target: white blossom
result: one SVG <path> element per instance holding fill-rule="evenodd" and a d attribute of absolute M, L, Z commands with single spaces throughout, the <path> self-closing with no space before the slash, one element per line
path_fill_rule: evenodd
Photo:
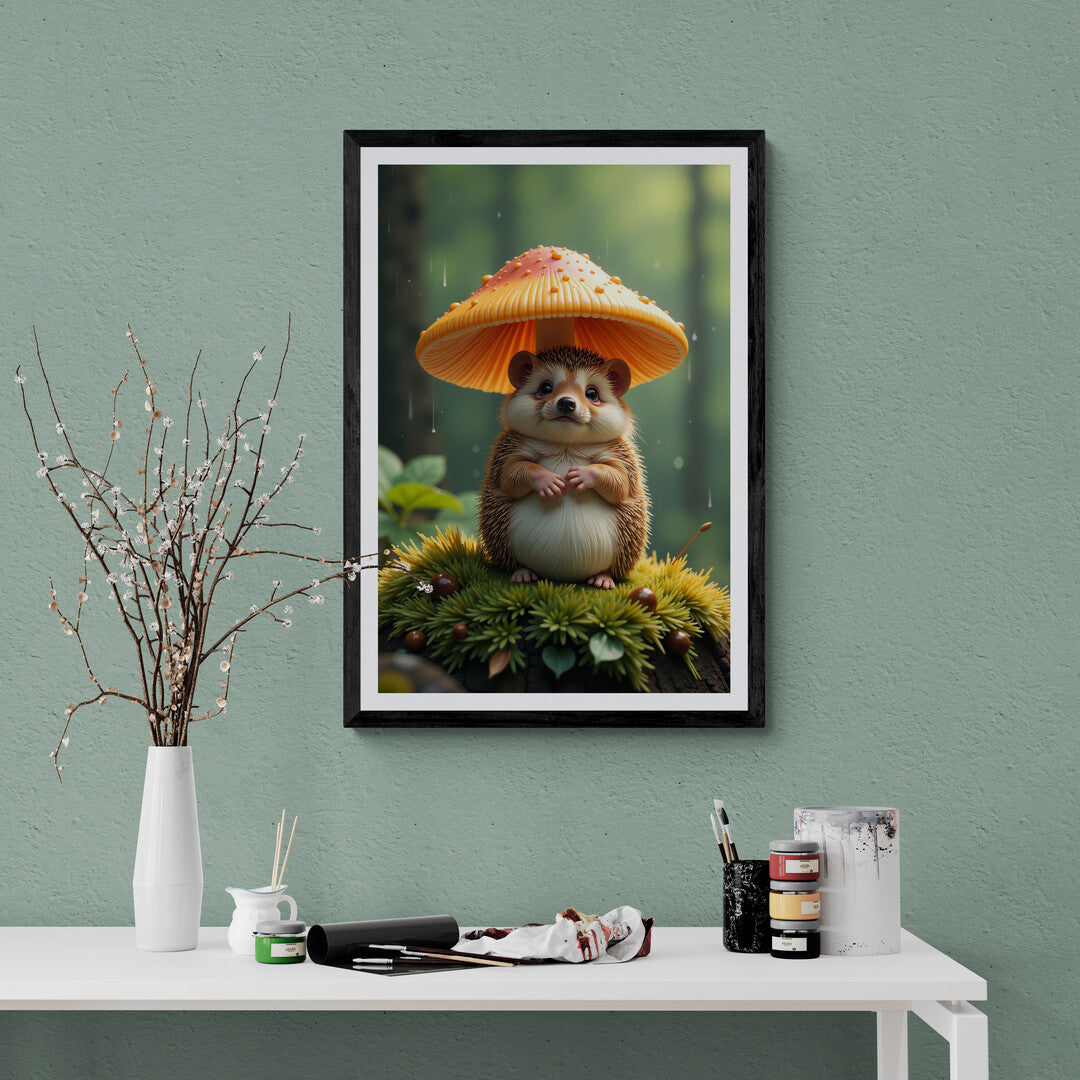
<path fill-rule="evenodd" d="M 43 466 L 37 470 L 36 475 L 37 478 L 44 478 L 48 473 L 48 469 Z"/>
<path fill-rule="evenodd" d="M 25 383 L 26 377 L 21 372 L 17 372 L 14 377 L 14 380 L 16 383 L 21 385 Z"/>

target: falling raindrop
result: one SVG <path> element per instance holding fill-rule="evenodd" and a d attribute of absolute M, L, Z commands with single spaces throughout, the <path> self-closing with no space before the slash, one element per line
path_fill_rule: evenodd
<path fill-rule="evenodd" d="M 446 262 L 444 259 L 443 274 L 442 281 L 442 285 L 445 289 L 447 286 L 447 269 Z"/>
<path fill-rule="evenodd" d="M 436 434 L 436 403 L 434 391 L 432 392 L 432 424 L 431 433 Z"/>
<path fill-rule="evenodd" d="M 474 454 L 479 453 L 480 449 L 479 445 L 475 443 L 472 447 L 472 451 Z"/>
<path fill-rule="evenodd" d="M 682 469 L 685 463 L 683 458 L 681 456 L 677 456 L 674 460 L 673 464 L 676 470 Z"/>
<path fill-rule="evenodd" d="M 497 211 L 497 219 L 501 219 L 501 211 Z"/>
<path fill-rule="evenodd" d="M 697 342 L 696 341 L 698 340 L 698 336 L 696 332 L 696 331 L 692 333 L 691 337 L 691 341 Z"/>
<path fill-rule="evenodd" d="M 708 490 L 707 508 L 710 509 L 712 508 L 712 498 L 711 485 Z"/>

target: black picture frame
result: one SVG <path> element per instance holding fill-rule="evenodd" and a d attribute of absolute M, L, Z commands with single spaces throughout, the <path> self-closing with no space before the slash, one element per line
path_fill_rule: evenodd
<path fill-rule="evenodd" d="M 541 706 L 485 709 L 484 694 L 470 694 L 468 710 L 414 709 L 411 702 L 422 695 L 395 695 L 393 708 L 364 706 L 364 659 L 360 649 L 365 607 L 359 582 L 344 593 L 344 726 L 362 728 L 390 726 L 453 727 L 657 727 L 764 727 L 765 720 L 764 619 L 765 459 L 764 132 L 758 130 L 582 131 L 345 130 L 344 135 L 343 481 L 344 551 L 351 557 L 364 553 L 365 512 L 359 489 L 363 470 L 374 466 L 363 458 L 365 389 L 363 345 L 364 291 L 375 287 L 371 267 L 363 266 L 365 232 L 378 226 L 362 209 L 372 207 L 370 190 L 365 190 L 364 168 L 374 160 L 394 160 L 396 155 L 453 150 L 467 153 L 473 148 L 525 148 L 543 156 L 563 149 L 588 154 L 588 148 L 648 150 L 664 161 L 678 149 L 711 153 L 731 149 L 745 175 L 745 223 L 732 212 L 732 230 L 745 228 L 745 537 L 738 537 L 745 553 L 745 584 L 741 610 L 746 620 L 738 700 L 709 702 L 706 707 L 679 708 L 680 699 L 669 693 L 635 711 L 613 707 L 557 712 Z"/>

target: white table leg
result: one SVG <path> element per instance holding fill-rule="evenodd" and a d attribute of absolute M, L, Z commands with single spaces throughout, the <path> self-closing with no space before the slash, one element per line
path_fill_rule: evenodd
<path fill-rule="evenodd" d="M 907 1010 L 903 1011 L 877 1011 L 877 1080 L 908 1080 Z"/>
<path fill-rule="evenodd" d="M 940 1002 L 938 1001 L 912 1002 L 912 1010 L 930 1026 L 949 1041 L 950 1047 L 950 1080 L 989 1080 L 988 1045 L 988 1021 L 986 1015 L 965 1001 Z"/>

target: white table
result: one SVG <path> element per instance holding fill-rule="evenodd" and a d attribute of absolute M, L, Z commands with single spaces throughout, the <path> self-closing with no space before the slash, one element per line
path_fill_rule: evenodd
<path fill-rule="evenodd" d="M 987 999 L 985 980 L 904 930 L 900 954 L 876 957 L 824 957 L 810 961 L 783 961 L 764 955 L 738 955 L 724 951 L 719 928 L 654 928 L 651 957 L 621 965 L 549 965 L 442 972 L 391 978 L 314 965 L 263 965 L 235 955 L 228 948 L 225 928 L 202 928 L 198 950 L 182 953 L 146 953 L 136 950 L 131 927 L 19 927 L 0 930 L 4 946 L 0 964 L 0 1010 L 422 1010 L 841 1011 L 871 1011 L 877 1013 L 878 1080 L 907 1080 L 907 1012 L 918 1015 L 950 1043 L 951 1080 L 988 1080 L 987 1017 L 968 1002 Z"/>

